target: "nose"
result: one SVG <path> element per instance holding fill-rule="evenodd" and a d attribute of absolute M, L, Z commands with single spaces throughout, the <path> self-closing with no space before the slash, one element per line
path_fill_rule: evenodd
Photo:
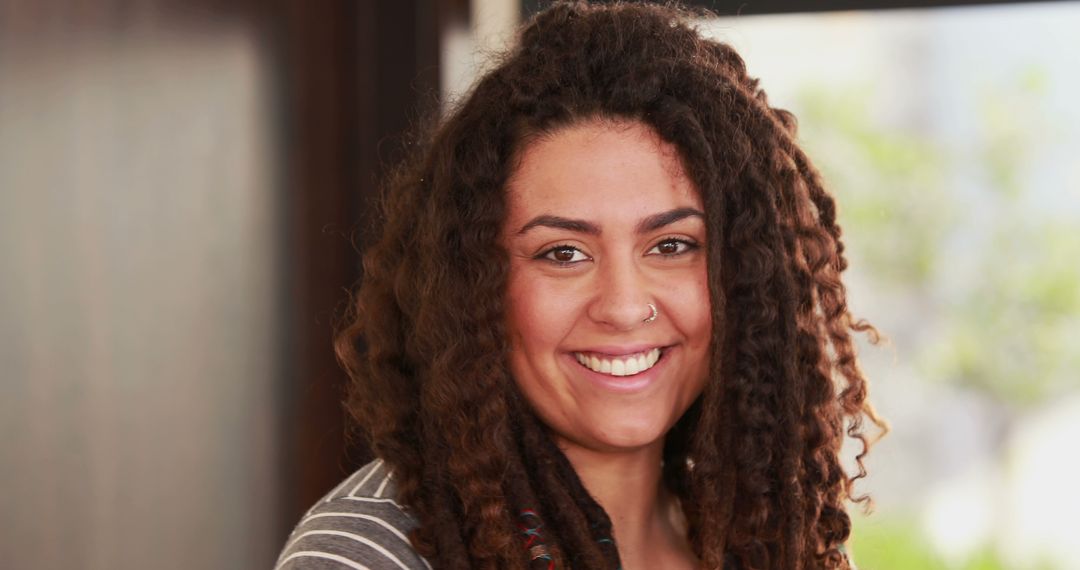
<path fill-rule="evenodd" d="M 649 304 L 655 302 L 651 293 L 647 275 L 635 263 L 614 261 L 610 259 L 597 268 L 597 277 L 595 295 L 588 308 L 588 315 L 593 321 L 613 329 L 623 331 L 631 330 L 643 325 L 652 314 Z"/>

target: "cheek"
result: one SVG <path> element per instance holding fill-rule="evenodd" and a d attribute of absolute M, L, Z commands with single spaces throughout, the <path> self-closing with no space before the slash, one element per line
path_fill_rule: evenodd
<path fill-rule="evenodd" d="M 712 328 L 711 305 L 706 272 L 702 269 L 694 272 L 690 278 L 684 281 L 682 286 L 673 289 L 674 309 L 677 313 L 675 317 L 676 323 L 689 338 L 693 345 L 709 344 L 711 337 Z"/>
<path fill-rule="evenodd" d="M 568 315 L 564 315 L 566 304 L 559 301 L 557 292 L 546 285 L 543 279 L 521 274 L 516 275 L 512 274 L 507 291 L 507 311 L 509 328 L 512 344 L 515 350 L 529 353 L 552 348 L 562 337 L 565 329 L 570 321 Z"/>
<path fill-rule="evenodd" d="M 706 279 L 703 274 L 700 279 L 695 278 L 685 281 L 683 285 L 672 289 L 672 323 L 685 340 L 683 361 L 686 384 L 682 393 L 683 403 L 688 407 L 704 388 L 708 379 L 710 364 L 712 328 L 711 303 Z"/>

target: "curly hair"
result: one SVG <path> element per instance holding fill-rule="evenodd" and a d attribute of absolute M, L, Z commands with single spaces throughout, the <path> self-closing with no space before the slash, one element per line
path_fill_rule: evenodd
<path fill-rule="evenodd" d="M 364 253 L 364 275 L 346 324 L 335 341 L 338 357 L 352 379 L 348 408 L 370 448 L 392 468 L 401 502 L 419 523 L 409 540 L 438 568 L 619 568 L 610 519 L 584 486 L 516 386 L 509 371 L 505 294 L 510 260 L 499 239 L 506 212 L 505 186 L 522 148 L 534 138 L 591 118 L 640 120 L 676 148 L 705 205 L 709 291 L 713 326 L 707 387 L 665 438 L 663 482 L 685 508 L 691 546 L 705 568 L 775 569 L 848 568 L 842 546 L 852 527 L 846 509 L 855 480 L 866 475 L 862 460 L 869 447 L 864 418 L 885 429 L 867 400 L 867 383 L 857 363 L 852 334 L 865 331 L 876 342 L 876 330 L 849 314 L 841 274 L 847 266 L 834 201 L 796 140 L 796 121 L 790 112 L 772 107 L 732 46 L 702 38 L 689 22 L 697 13 L 673 6 L 560 2 L 533 17 L 521 30 L 518 45 L 412 148 L 411 155 L 385 183 L 379 239 Z M 839 456 L 845 435 L 862 441 L 855 475 L 844 471 Z"/>

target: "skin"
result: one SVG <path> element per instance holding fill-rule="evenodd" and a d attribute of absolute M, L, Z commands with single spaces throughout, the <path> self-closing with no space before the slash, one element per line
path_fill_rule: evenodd
<path fill-rule="evenodd" d="M 502 237 L 511 256 L 507 317 L 511 340 L 510 366 L 517 384 L 573 464 L 586 487 L 611 516 L 624 568 L 694 568 L 680 509 L 661 484 L 661 458 L 665 435 L 702 391 L 707 375 L 711 323 L 707 280 L 703 204 L 692 182 L 685 176 L 675 148 L 638 121 L 591 121 L 576 124 L 535 140 L 524 149 L 508 186 L 508 214 Z M 618 377 L 589 370 L 576 359 L 575 352 L 612 357 L 662 346 L 662 356 L 653 368 L 637 375 Z M 655 305 L 659 314 L 653 322 L 644 322 L 652 313 L 648 303 Z"/>

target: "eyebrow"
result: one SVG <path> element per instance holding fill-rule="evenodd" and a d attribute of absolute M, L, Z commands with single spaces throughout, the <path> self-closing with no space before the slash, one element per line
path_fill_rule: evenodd
<path fill-rule="evenodd" d="M 598 236 L 602 233 L 600 227 L 588 221 L 545 214 L 534 218 L 527 223 L 519 230 L 518 235 L 522 235 L 536 227 L 547 227 Z M 637 234 L 641 234 L 653 231 L 689 217 L 697 217 L 704 220 L 704 213 L 696 208 L 685 207 L 674 209 L 649 216 L 640 221 L 635 228 Z"/>
<path fill-rule="evenodd" d="M 689 217 L 697 217 L 704 221 L 704 213 L 696 208 L 683 207 L 685 208 L 678 208 L 650 216 L 642 220 L 636 227 L 636 233 L 641 234 L 651 232 Z"/>

